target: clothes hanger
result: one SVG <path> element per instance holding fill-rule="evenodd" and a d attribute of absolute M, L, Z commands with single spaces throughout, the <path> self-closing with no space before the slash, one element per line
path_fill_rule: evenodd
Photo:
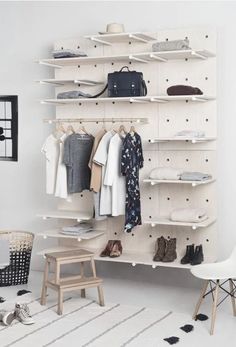
<path fill-rule="evenodd" d="M 135 136 L 134 135 L 136 132 L 135 128 L 136 127 L 132 126 L 130 128 L 129 134 L 130 132 L 131 136 Z"/>
<path fill-rule="evenodd" d="M 125 125 L 120 125 L 118 132 L 120 136 L 121 135 L 122 137 L 122 134 L 125 135 L 127 134 L 127 132 L 124 126 Z"/>
<path fill-rule="evenodd" d="M 90 135 L 86 130 L 84 126 L 82 126 L 84 125 L 80 126 L 78 130 L 75 132 L 82 135 L 85 134 Z"/>
<path fill-rule="evenodd" d="M 72 125 L 70 125 L 72 124 L 68 125 L 66 130 L 66 134 L 69 135 L 72 133 L 73 135 L 75 132 L 75 131 Z"/>

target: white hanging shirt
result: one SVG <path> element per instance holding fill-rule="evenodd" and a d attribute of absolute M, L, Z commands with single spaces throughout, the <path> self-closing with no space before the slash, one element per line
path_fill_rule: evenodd
<path fill-rule="evenodd" d="M 65 133 L 64 133 L 59 140 L 59 152 L 58 163 L 56 180 L 55 195 L 57 197 L 63 198 L 66 199 L 68 198 L 67 185 L 67 172 L 65 164 L 63 163 L 64 147 L 64 142 L 67 136 Z"/>
<path fill-rule="evenodd" d="M 57 172 L 59 153 L 59 145 L 58 141 L 52 133 L 51 135 L 49 135 L 42 147 L 41 152 L 45 155 L 46 159 L 46 193 L 49 194 L 54 194 L 55 192 L 55 188 L 56 182 Z"/>
<path fill-rule="evenodd" d="M 102 138 L 98 146 L 95 154 L 93 158 L 93 161 L 102 166 L 102 182 L 101 186 L 100 205 L 100 215 L 111 215 L 112 213 L 112 196 L 111 187 L 104 184 L 104 176 L 105 176 L 108 153 L 110 141 L 114 134 L 114 131 L 108 131 Z"/>
<path fill-rule="evenodd" d="M 125 214 L 125 200 L 126 192 L 125 177 L 121 175 L 120 164 L 121 166 L 121 158 L 122 144 L 123 142 L 119 134 L 115 134 L 110 140 L 106 170 L 104 180 L 104 185 L 110 186 L 112 191 L 112 216 L 117 216 Z"/>

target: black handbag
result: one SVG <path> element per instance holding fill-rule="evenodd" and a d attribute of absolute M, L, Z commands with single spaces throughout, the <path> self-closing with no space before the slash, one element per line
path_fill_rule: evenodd
<path fill-rule="evenodd" d="M 116 71 L 108 74 L 108 82 L 104 89 L 99 93 L 91 97 L 96 98 L 102 95 L 108 88 L 108 97 L 128 97 L 147 96 L 147 89 L 146 84 L 143 78 L 143 72 L 131 71 L 129 70 L 128 66 L 123 66 L 120 71 Z M 126 67 L 127 71 L 123 71 Z"/>

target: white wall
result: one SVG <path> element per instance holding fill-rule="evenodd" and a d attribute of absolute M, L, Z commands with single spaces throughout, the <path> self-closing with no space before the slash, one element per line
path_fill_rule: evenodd
<path fill-rule="evenodd" d="M 48 126 L 42 123 L 42 119 L 46 116 L 53 116 L 53 107 L 40 105 L 38 100 L 46 96 L 50 96 L 51 90 L 35 84 L 34 80 L 50 76 L 52 70 L 33 63 L 36 59 L 49 57 L 51 48 L 54 41 L 60 38 L 74 37 L 86 34 L 91 34 L 104 29 L 107 23 L 115 21 L 124 23 L 127 31 L 154 31 L 163 28 L 212 26 L 218 29 L 218 122 L 219 136 L 218 149 L 219 257 L 227 256 L 236 242 L 236 220 L 235 216 L 236 196 L 235 180 L 236 170 L 235 154 L 236 112 L 235 95 L 236 97 L 235 66 L 236 48 L 235 44 L 236 26 L 235 16 L 236 10 L 236 3 L 221 1 L 200 2 L 190 1 L 186 2 L 158 1 L 92 2 L 88 1 L 80 2 L 20 2 L 0 2 L 0 45 L 1 51 L 0 62 L 0 94 L 19 94 L 19 159 L 18 163 L 10 162 L 0 162 L 0 193 L 0 229 L 22 229 L 36 231 L 44 224 L 35 217 L 38 210 L 55 204 L 54 200 L 45 195 L 44 162 L 40 152 L 41 145 L 49 131 Z M 115 264 L 114 271 L 121 274 L 123 270 L 130 276 L 129 269 Z M 171 276 L 175 273 L 170 270 L 161 271 L 162 276 Z M 139 276 L 143 275 L 143 268 L 134 271 Z M 153 273 L 146 272 L 147 281 Z M 180 269 L 181 274 L 185 273 Z"/>

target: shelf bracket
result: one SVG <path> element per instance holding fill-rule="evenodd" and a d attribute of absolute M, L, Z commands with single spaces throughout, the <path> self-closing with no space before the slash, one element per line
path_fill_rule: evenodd
<path fill-rule="evenodd" d="M 148 63 L 148 61 L 144 59 L 131 55 L 129 55 L 129 59 L 132 60 L 139 62 L 146 63 Z"/>
<path fill-rule="evenodd" d="M 144 43 L 148 43 L 149 41 L 142 38 L 138 36 L 131 34 L 129 34 L 129 38 L 133 38 L 134 40 L 139 41 Z"/>
<path fill-rule="evenodd" d="M 150 54 L 150 58 L 155 60 L 163 62 L 167 62 L 169 60 L 167 59 L 166 59 L 154 54 Z"/>
<path fill-rule="evenodd" d="M 111 43 L 101 39 L 99 39 L 95 37 L 92 37 L 90 38 L 92 42 L 93 41 L 103 44 L 111 46 L 113 45 Z"/>
<path fill-rule="evenodd" d="M 191 54 L 192 55 L 200 58 L 204 60 L 207 60 L 207 57 L 195 51 L 192 51 Z"/>
<path fill-rule="evenodd" d="M 39 61 L 39 64 L 42 65 L 43 65 L 47 66 L 61 69 L 62 67 L 62 66 L 55 64 L 42 61 Z"/>

